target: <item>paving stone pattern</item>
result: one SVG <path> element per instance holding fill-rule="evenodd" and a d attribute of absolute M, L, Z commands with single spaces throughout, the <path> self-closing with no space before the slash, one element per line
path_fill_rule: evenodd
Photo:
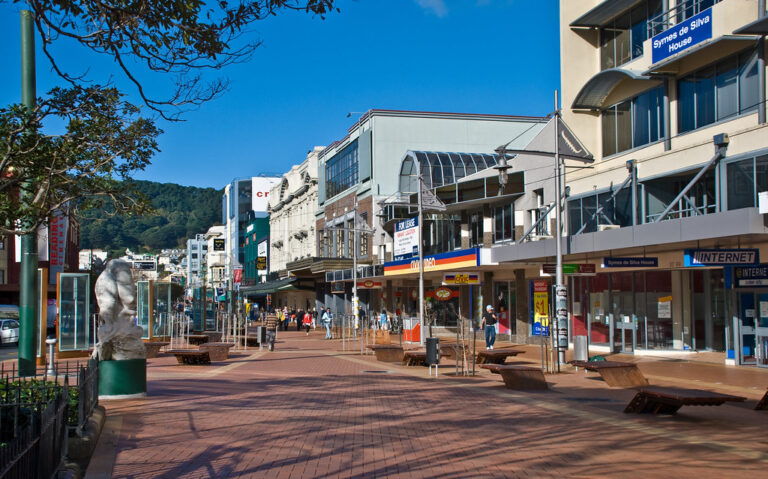
<path fill-rule="evenodd" d="M 340 351 L 339 341 L 322 341 L 319 334 L 281 332 L 276 352 L 234 351 L 228 362 L 205 366 L 175 367 L 172 356 L 149 360 L 149 397 L 139 400 L 105 402 L 110 418 L 121 418 L 116 449 L 99 445 L 98 454 L 113 456 L 112 478 L 168 478 L 247 477 L 260 478 L 395 477 L 410 478 L 571 477 L 764 477 L 768 468 L 768 448 L 764 439 L 768 415 L 744 407 L 696 408 L 673 417 L 628 416 L 620 413 L 633 391 L 609 390 L 605 385 L 572 373 L 549 392 L 528 393 L 505 390 L 499 378 L 486 373 L 478 378 L 448 378 L 452 363 L 443 366 L 440 379 L 429 379 L 426 368 L 407 368 Z M 737 431 L 730 417 L 746 417 Z"/>

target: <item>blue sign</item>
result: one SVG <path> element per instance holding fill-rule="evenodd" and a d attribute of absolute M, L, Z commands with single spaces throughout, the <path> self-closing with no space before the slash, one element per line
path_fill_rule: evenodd
<path fill-rule="evenodd" d="M 739 288 L 762 287 L 768 286 L 768 264 L 761 264 L 756 266 L 737 267 L 725 269 L 725 280 L 726 288 Z"/>
<path fill-rule="evenodd" d="M 684 252 L 684 267 L 715 266 L 747 266 L 759 264 L 759 249 L 686 249 Z"/>
<path fill-rule="evenodd" d="M 609 268 L 640 267 L 658 267 L 658 257 L 605 257 L 603 260 L 603 267 Z"/>
<path fill-rule="evenodd" d="M 675 54 L 683 51 L 695 45 L 712 38 L 712 9 L 710 8 L 656 35 L 651 39 L 652 57 L 652 63 L 655 64 Z"/>
<path fill-rule="evenodd" d="M 403 220 L 396 223 L 396 231 L 398 232 L 414 228 L 418 226 L 418 217 L 414 217 L 409 219 Z"/>

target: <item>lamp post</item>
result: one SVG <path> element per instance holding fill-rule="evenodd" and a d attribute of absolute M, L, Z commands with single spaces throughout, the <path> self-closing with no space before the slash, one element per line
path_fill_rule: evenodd
<path fill-rule="evenodd" d="M 556 274 L 555 297 L 555 315 L 556 319 L 554 335 L 558 354 L 558 369 L 560 364 L 565 363 L 565 352 L 568 348 L 567 325 L 567 289 L 564 284 L 563 277 L 562 240 L 562 220 L 561 169 L 559 148 L 560 130 L 560 115 L 558 91 L 555 91 L 555 141 L 554 145 L 555 173 L 555 185 L 557 205 L 555 209 L 556 217 L 555 245 L 556 249 Z"/>

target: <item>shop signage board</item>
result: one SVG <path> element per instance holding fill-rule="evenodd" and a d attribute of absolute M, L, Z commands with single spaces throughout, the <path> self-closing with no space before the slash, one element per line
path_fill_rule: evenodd
<path fill-rule="evenodd" d="M 593 264 L 563 264 L 563 274 L 576 276 L 581 275 L 596 275 L 596 266 Z M 556 264 L 542 264 L 542 274 L 551 275 L 556 275 Z"/>
<path fill-rule="evenodd" d="M 459 298 L 460 294 L 458 290 L 453 290 L 447 287 L 440 287 L 432 291 L 427 291 L 425 295 L 429 298 L 433 298 L 439 301 L 447 301 L 454 298 Z"/>
<path fill-rule="evenodd" d="M 394 235 L 394 242 L 393 251 L 395 260 L 404 260 L 418 255 L 418 218 L 410 218 L 396 223 Z"/>
<path fill-rule="evenodd" d="M 663 319 L 670 319 L 672 316 L 672 296 L 666 296 L 662 297 L 659 297 L 657 301 L 658 309 L 657 314 L 658 318 Z"/>
<path fill-rule="evenodd" d="M 226 243 L 225 239 L 221 238 L 217 238 L 213 240 L 213 250 L 216 251 L 225 251 Z"/>
<path fill-rule="evenodd" d="M 658 257 L 604 257 L 602 266 L 606 268 L 624 268 L 647 267 L 658 267 Z"/>
<path fill-rule="evenodd" d="M 710 8 L 656 35 L 651 39 L 652 57 L 652 63 L 654 64 L 712 38 L 712 9 Z"/>
<path fill-rule="evenodd" d="M 445 273 L 444 275 L 443 284 L 448 285 L 481 285 L 479 273 L 475 272 L 453 272 L 451 273 Z"/>
<path fill-rule="evenodd" d="M 549 335 L 549 282 L 546 280 L 536 280 L 532 281 L 533 292 L 532 297 L 533 305 L 532 309 L 533 313 L 533 335 L 538 336 L 545 336 Z"/>
<path fill-rule="evenodd" d="M 424 257 L 424 272 L 442 271 L 460 268 L 473 268 L 480 265 L 479 254 L 479 249 L 473 248 L 471 249 L 461 250 Z M 384 276 L 390 276 L 418 273 L 419 269 L 419 261 L 415 258 L 408 259 L 390 262 L 384 264 Z"/>
<path fill-rule="evenodd" d="M 384 287 L 383 286 L 382 282 L 378 281 L 369 280 L 365 280 L 363 281 L 358 281 L 357 284 L 357 288 L 360 289 L 381 289 Z"/>
<path fill-rule="evenodd" d="M 684 267 L 717 266 L 747 266 L 759 264 L 759 249 L 686 249 L 684 252 Z"/>
<path fill-rule="evenodd" d="M 726 288 L 738 288 L 761 287 L 768 286 L 768 264 L 761 264 L 757 266 L 725 268 L 725 282 Z"/>

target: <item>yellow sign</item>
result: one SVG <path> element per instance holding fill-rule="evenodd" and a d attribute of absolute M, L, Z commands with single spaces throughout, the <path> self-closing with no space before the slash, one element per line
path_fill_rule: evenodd
<path fill-rule="evenodd" d="M 658 298 L 658 302 L 670 302 L 674 299 L 673 298 L 672 296 L 663 296 L 665 297 L 660 297 Z"/>
<path fill-rule="evenodd" d="M 548 292 L 534 292 L 533 296 L 534 306 L 534 322 L 539 322 L 543 328 L 549 326 L 549 318 L 548 309 L 549 307 Z"/>
<path fill-rule="evenodd" d="M 444 278 L 443 283 L 447 285 L 477 285 L 481 284 L 480 279 L 479 273 L 475 272 L 457 272 L 455 273 L 448 273 L 444 274 Z"/>

